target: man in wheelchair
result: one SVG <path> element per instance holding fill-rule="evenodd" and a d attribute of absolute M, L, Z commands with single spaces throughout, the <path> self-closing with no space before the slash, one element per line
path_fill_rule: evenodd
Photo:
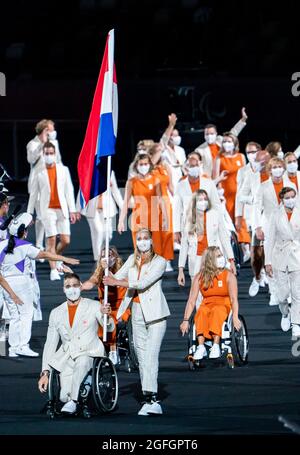
<path fill-rule="evenodd" d="M 196 333 L 198 340 L 198 345 L 196 351 L 193 356 L 194 360 L 200 360 L 207 356 L 205 344 L 205 340 L 214 340 L 209 354 L 209 358 L 219 358 L 221 355 L 220 342 L 223 324 L 226 321 L 232 309 L 232 324 L 236 330 L 240 330 L 241 324 L 238 315 L 237 282 L 235 275 L 229 270 L 225 268 L 226 261 L 220 249 L 214 246 L 207 249 L 203 257 L 200 272 L 195 276 L 193 280 L 189 297 L 184 314 L 184 318 L 180 326 L 180 329 L 183 335 L 189 331 L 189 320 L 195 307 L 197 298 L 199 291 L 202 295 L 203 299 L 196 313 L 195 318 Z"/>
<path fill-rule="evenodd" d="M 79 276 L 74 273 L 66 273 L 64 279 L 64 292 L 68 300 L 51 311 L 46 341 L 43 353 L 42 370 L 38 384 L 39 391 L 43 393 L 47 391 L 51 367 L 60 373 L 60 401 L 65 403 L 60 411 L 64 413 L 73 414 L 77 411 L 77 404 L 80 387 L 83 380 L 92 367 L 94 358 L 106 356 L 102 341 L 98 338 L 98 329 L 99 323 L 103 326 L 103 314 L 110 314 L 110 304 L 100 306 L 98 301 L 80 297 L 81 285 Z M 107 332 L 113 331 L 115 326 L 112 318 L 108 317 Z M 61 342 L 61 346 L 57 349 L 59 342 Z"/>

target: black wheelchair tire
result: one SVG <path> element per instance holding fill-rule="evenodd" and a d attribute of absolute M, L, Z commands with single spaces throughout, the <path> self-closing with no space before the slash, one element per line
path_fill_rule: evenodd
<path fill-rule="evenodd" d="M 93 366 L 92 375 L 92 392 L 95 404 L 99 412 L 106 413 L 112 412 L 115 408 L 117 404 L 118 398 L 118 381 L 116 369 L 110 359 L 106 357 L 100 357 L 95 359 Z"/>
<path fill-rule="evenodd" d="M 129 345 L 129 355 L 130 371 L 133 369 L 138 370 L 139 366 L 139 364 L 134 345 L 133 340 L 133 333 L 131 316 L 128 320 L 127 325 L 128 347 Z"/>
<path fill-rule="evenodd" d="M 248 333 L 246 323 L 244 317 L 239 314 L 239 318 L 242 324 L 242 329 L 238 332 L 233 326 L 231 338 L 232 338 L 231 346 L 234 363 L 240 366 L 244 365 L 248 363 L 249 343 Z M 240 340 L 244 344 L 243 351 L 240 348 Z M 240 339 L 243 337 L 243 340 Z"/>

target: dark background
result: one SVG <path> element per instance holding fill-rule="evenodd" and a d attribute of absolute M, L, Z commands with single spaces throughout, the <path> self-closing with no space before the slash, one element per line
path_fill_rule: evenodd
<path fill-rule="evenodd" d="M 143 138 L 159 139 L 162 130 L 167 126 L 167 113 L 176 112 L 184 147 L 188 153 L 203 140 L 203 126 L 208 122 L 216 123 L 220 132 L 227 130 L 239 119 L 241 106 L 246 106 L 249 119 L 247 127 L 240 136 L 242 151 L 247 140 L 256 140 L 264 146 L 271 140 L 282 141 L 284 151 L 294 150 L 300 142 L 298 131 L 300 114 L 300 99 L 292 95 L 292 73 L 300 71 L 299 46 L 300 19 L 297 13 L 297 1 L 289 1 L 276 3 L 239 1 L 214 2 L 195 0 L 83 0 L 42 2 L 24 1 L 1 2 L 0 55 L 0 71 L 6 75 L 6 97 L 0 97 L 0 160 L 17 180 L 25 180 L 29 172 L 29 166 L 26 160 L 26 143 L 34 137 L 34 124 L 43 117 L 55 120 L 64 163 L 70 167 L 75 182 L 77 181 L 76 164 L 81 148 L 108 31 L 115 27 L 115 60 L 117 71 L 119 98 L 119 121 L 117 153 L 113 164 L 120 184 L 126 179 L 128 166 L 135 153 L 137 141 Z"/>

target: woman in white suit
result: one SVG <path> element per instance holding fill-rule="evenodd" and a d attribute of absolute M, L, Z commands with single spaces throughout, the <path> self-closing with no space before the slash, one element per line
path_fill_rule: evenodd
<path fill-rule="evenodd" d="M 178 277 L 178 284 L 184 286 L 185 282 L 184 269 L 188 257 L 189 273 L 191 280 L 199 271 L 203 252 L 210 246 L 219 246 L 224 253 L 226 258 L 230 261 L 232 273 L 236 273 L 234 262 L 234 256 L 230 240 L 230 233 L 225 225 L 223 212 L 211 207 L 211 204 L 206 191 L 201 189 L 193 194 L 192 200 L 188 210 L 184 231 L 182 237 L 178 265 L 179 270 Z"/>
<path fill-rule="evenodd" d="M 115 275 L 102 278 L 105 285 L 126 287 L 127 291 L 117 313 L 117 320 L 122 316 L 130 304 L 132 313 L 133 343 L 137 354 L 143 394 L 146 401 L 137 415 L 162 414 L 162 409 L 157 400 L 157 392 L 158 386 L 157 382 L 160 348 L 166 329 L 166 319 L 170 314 L 169 308 L 161 287 L 162 277 L 165 271 L 167 262 L 164 258 L 154 253 L 152 242 L 151 233 L 148 229 L 142 229 L 137 232 L 135 251 Z"/>
<path fill-rule="evenodd" d="M 268 241 L 265 246 L 265 265 L 267 274 L 271 277 L 275 277 L 277 296 L 279 300 L 279 307 L 282 314 L 281 326 L 284 331 L 289 330 L 291 322 L 293 337 L 300 337 L 300 207 L 296 205 L 297 197 L 296 190 L 291 187 L 284 187 L 279 194 L 281 201 L 279 208 L 273 212 L 269 225 L 269 236 Z M 286 302 L 290 294 L 291 298 L 291 306 Z"/>
<path fill-rule="evenodd" d="M 107 191 L 91 200 L 89 202 L 82 210 L 80 206 L 80 197 L 78 192 L 76 204 L 77 212 L 86 217 L 90 229 L 94 261 L 98 261 L 105 240 L 106 226 L 106 220 L 108 217 L 109 221 L 108 225 L 110 240 L 112 237 L 112 230 L 113 232 L 112 220 L 118 212 L 118 207 L 121 211 L 123 204 L 123 199 L 117 183 L 114 171 L 111 172 L 111 196 L 109 201 L 107 195 Z M 109 202 L 109 213 L 108 212 L 108 202 Z"/>

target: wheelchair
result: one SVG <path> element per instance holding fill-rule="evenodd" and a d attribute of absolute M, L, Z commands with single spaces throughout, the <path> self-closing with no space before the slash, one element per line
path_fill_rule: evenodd
<path fill-rule="evenodd" d="M 81 415 L 85 418 L 89 418 L 93 415 L 113 412 L 116 407 L 118 399 L 118 380 L 115 367 L 107 357 L 95 357 L 92 368 L 87 374 L 81 384 L 78 399 L 78 405 L 76 413 L 71 415 L 77 416 Z M 64 404 L 60 402 L 60 376 L 58 370 L 51 369 L 49 377 L 48 391 L 49 399 L 45 408 L 46 413 L 52 420 L 57 416 L 65 415 L 61 413 L 61 409 Z"/>
<path fill-rule="evenodd" d="M 135 350 L 133 342 L 132 327 L 131 317 L 129 317 L 128 321 L 124 322 L 124 321 L 118 323 L 117 330 L 117 351 L 120 359 L 120 363 L 124 364 L 125 368 L 129 373 L 133 370 L 138 370 L 138 359 Z"/>
<path fill-rule="evenodd" d="M 226 362 L 228 367 L 232 369 L 236 366 L 242 366 L 248 363 L 249 343 L 248 333 L 245 320 L 242 315 L 239 315 L 239 319 L 241 323 L 241 328 L 238 332 L 233 326 L 232 315 L 232 310 L 227 319 L 223 324 L 222 329 L 222 333 L 220 341 L 221 357 L 217 359 L 212 359 L 206 358 L 199 360 L 194 360 L 193 356 L 196 350 L 198 344 L 195 323 L 191 324 L 188 336 L 188 353 L 187 357 L 189 369 L 193 371 L 197 368 L 205 367 L 206 362 L 221 361 L 221 363 Z M 213 341 L 211 340 L 205 340 L 205 346 L 208 351 L 212 347 Z"/>

